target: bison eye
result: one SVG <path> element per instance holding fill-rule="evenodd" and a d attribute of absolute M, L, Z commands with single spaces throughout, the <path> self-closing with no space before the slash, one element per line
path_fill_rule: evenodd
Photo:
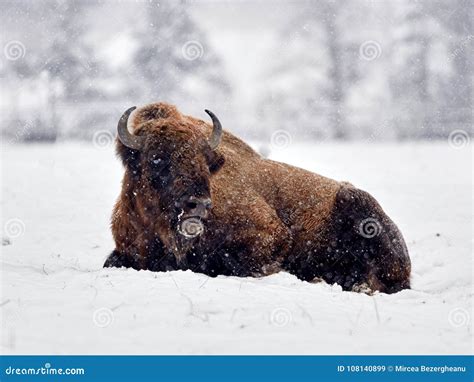
<path fill-rule="evenodd" d="M 163 161 L 158 154 L 153 154 L 149 160 L 151 165 L 158 165 L 162 163 Z"/>
<path fill-rule="evenodd" d="M 160 171 L 167 166 L 167 162 L 161 158 L 155 157 L 154 157 L 149 161 L 151 169 L 154 171 Z"/>
<path fill-rule="evenodd" d="M 153 156 L 149 161 L 150 165 L 149 166 L 150 170 L 149 175 L 152 185 L 156 188 L 159 189 L 166 186 L 171 180 L 169 165 L 169 162 L 163 159 L 156 156 Z"/>

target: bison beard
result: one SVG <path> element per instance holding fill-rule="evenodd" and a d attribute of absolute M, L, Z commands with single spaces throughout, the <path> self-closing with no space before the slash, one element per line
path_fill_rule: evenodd
<path fill-rule="evenodd" d="M 104 267 L 128 267 L 158 271 L 189 269 L 209 275 L 262 276 L 285 270 L 306 281 L 324 281 L 341 285 L 342 289 L 370 293 L 377 291 L 392 293 L 410 287 L 410 260 L 402 234 L 371 196 L 347 183 L 335 181 L 301 169 L 262 158 L 241 140 L 221 128 L 220 122 L 213 113 L 206 110 L 212 120 L 212 126 L 201 120 L 183 115 L 173 106 L 163 103 L 156 103 L 138 109 L 131 115 L 134 108 L 127 110 L 119 121 L 117 151 L 125 166 L 122 191 L 114 209 L 112 227 L 116 248 L 105 262 Z M 131 121 L 132 134 L 126 126 L 130 115 Z"/>

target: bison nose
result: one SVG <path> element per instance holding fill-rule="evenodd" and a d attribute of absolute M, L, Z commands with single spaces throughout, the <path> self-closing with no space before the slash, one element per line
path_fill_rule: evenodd
<path fill-rule="evenodd" d="M 200 198 L 191 196 L 185 204 L 185 213 L 190 216 L 197 216 L 203 218 L 207 218 L 208 211 L 212 205 L 210 198 Z"/>

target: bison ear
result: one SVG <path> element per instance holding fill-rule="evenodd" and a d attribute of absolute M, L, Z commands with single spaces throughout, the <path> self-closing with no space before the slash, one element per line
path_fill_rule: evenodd
<path fill-rule="evenodd" d="M 225 159 L 223 155 L 218 152 L 213 150 L 210 150 L 206 152 L 206 158 L 209 169 L 211 173 L 214 173 L 218 171 L 223 165 L 225 163 Z"/>
<path fill-rule="evenodd" d="M 123 165 L 134 173 L 138 172 L 140 165 L 140 151 L 132 149 L 122 144 L 119 140 L 116 147 L 116 152 L 118 156 L 122 161 Z"/>

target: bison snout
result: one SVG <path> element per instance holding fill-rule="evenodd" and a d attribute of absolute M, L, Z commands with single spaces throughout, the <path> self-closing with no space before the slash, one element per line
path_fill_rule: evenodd
<path fill-rule="evenodd" d="M 200 198 L 192 196 L 184 203 L 183 209 L 185 216 L 189 216 L 198 217 L 203 219 L 207 219 L 209 209 L 213 206 L 210 198 Z"/>
<path fill-rule="evenodd" d="M 204 231 L 204 226 L 201 220 L 195 217 L 190 217 L 192 218 L 188 218 L 181 222 L 178 226 L 179 233 L 188 239 L 195 238 L 201 235 Z"/>
<path fill-rule="evenodd" d="M 182 212 L 179 217 L 178 232 L 187 239 L 195 238 L 203 233 L 205 228 L 203 220 L 205 220 L 208 216 L 208 212 L 212 205 L 210 198 L 205 198 L 192 196 L 183 199 L 176 205 L 182 209 Z"/>

